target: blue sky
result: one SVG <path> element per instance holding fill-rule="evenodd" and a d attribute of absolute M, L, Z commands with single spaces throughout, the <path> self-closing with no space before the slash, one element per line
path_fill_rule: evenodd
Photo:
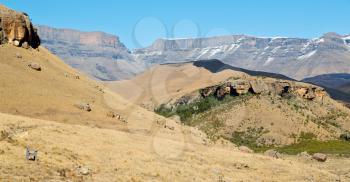
<path fill-rule="evenodd" d="M 173 38 L 200 37 L 227 34 L 245 34 L 259 36 L 279 36 L 312 38 L 320 36 L 326 32 L 336 32 L 342 34 L 350 34 L 350 0 L 218 0 L 214 1 L 186 0 L 167 1 L 157 0 L 138 1 L 134 0 L 121 1 L 109 0 L 27 0 L 0 0 L 0 2 L 13 9 L 26 12 L 29 14 L 34 24 L 40 24 L 60 28 L 71 28 L 86 31 L 102 31 L 113 34 L 118 35 L 123 43 L 130 48 L 136 48 L 150 45 L 155 39 L 163 37 Z"/>

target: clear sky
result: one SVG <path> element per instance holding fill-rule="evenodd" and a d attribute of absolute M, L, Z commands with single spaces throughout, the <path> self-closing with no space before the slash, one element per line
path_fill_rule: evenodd
<path fill-rule="evenodd" d="M 342 34 L 350 34 L 350 0 L 206 0 L 149 0 L 145 1 L 127 0 L 16 0 L 0 0 L 0 3 L 16 10 L 27 12 L 34 23 L 60 28 L 71 28 L 86 31 L 102 31 L 113 34 L 118 35 L 123 43 L 131 49 L 150 45 L 155 39 L 164 37 L 171 38 L 200 37 L 228 34 L 245 34 L 259 36 L 279 36 L 313 38 L 320 36 L 326 32 L 336 32 Z"/>

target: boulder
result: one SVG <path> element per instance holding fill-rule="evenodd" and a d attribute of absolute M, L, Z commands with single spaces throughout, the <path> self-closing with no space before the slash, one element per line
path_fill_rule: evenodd
<path fill-rule="evenodd" d="M 277 151 L 271 149 L 266 151 L 265 150 L 264 155 L 272 157 L 277 159 L 282 158 L 282 154 Z"/>
<path fill-rule="evenodd" d="M 236 80 L 238 81 L 233 81 L 235 82 L 231 83 L 233 88 L 238 95 L 240 95 L 248 93 L 249 89 L 250 89 L 250 85 L 249 82 L 248 82 L 245 80 Z"/>
<path fill-rule="evenodd" d="M 37 159 L 37 155 L 38 151 L 36 150 L 28 149 L 30 148 L 26 147 L 26 159 L 28 160 L 35 161 Z"/>
<path fill-rule="evenodd" d="M 290 92 L 291 86 L 291 84 L 290 83 L 286 81 L 283 82 L 279 81 L 281 82 L 276 82 L 272 83 L 270 89 L 269 87 L 269 92 L 275 94 L 275 95 L 279 95 L 281 96 L 285 94 Z"/>
<path fill-rule="evenodd" d="M 255 94 L 260 94 L 264 92 L 267 92 L 268 91 L 268 87 L 263 81 L 259 80 L 252 80 L 254 81 L 250 81 L 250 83 L 252 90 Z"/>
<path fill-rule="evenodd" d="M 320 153 L 317 153 L 313 154 L 312 158 L 320 162 L 325 162 L 327 159 L 327 155 Z"/>
<path fill-rule="evenodd" d="M 75 106 L 80 109 L 85 111 L 90 112 L 92 110 L 90 105 L 88 104 L 90 103 L 78 103 L 80 104 L 76 104 Z"/>
<path fill-rule="evenodd" d="M 0 31 L 0 44 L 8 43 L 12 44 L 16 46 L 21 46 L 25 41 L 30 46 L 34 48 L 38 47 L 40 44 L 40 40 L 38 35 L 36 29 L 34 29 L 32 24 L 27 14 L 14 11 L 2 5 L 0 5 L 0 22 L 1 26 Z"/>
<path fill-rule="evenodd" d="M 246 153 L 253 153 L 254 151 L 249 148 L 245 146 L 242 146 L 238 147 L 239 150 Z"/>
<path fill-rule="evenodd" d="M 29 67 L 35 70 L 40 71 L 41 71 L 41 66 L 37 63 L 33 62 L 27 65 L 29 66 Z"/>
<path fill-rule="evenodd" d="M 77 168 L 77 172 L 81 175 L 89 175 L 90 173 L 90 169 L 88 167 L 84 166 L 80 166 Z"/>
<path fill-rule="evenodd" d="M 20 46 L 20 42 L 18 40 L 14 40 L 13 43 L 14 46 L 19 47 Z"/>
<path fill-rule="evenodd" d="M 28 49 L 30 47 L 28 43 L 29 42 L 23 42 L 21 46 L 23 48 Z"/>

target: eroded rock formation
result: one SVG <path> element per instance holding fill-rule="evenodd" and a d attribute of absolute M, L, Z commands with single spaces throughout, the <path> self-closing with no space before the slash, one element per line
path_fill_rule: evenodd
<path fill-rule="evenodd" d="M 2 5 L 0 5 L 0 44 L 10 43 L 16 46 L 22 46 L 26 48 L 30 46 L 34 48 L 38 47 L 40 44 L 40 39 L 35 28 L 33 26 L 30 20 L 28 15 L 25 13 L 20 13 L 10 9 Z"/>
<path fill-rule="evenodd" d="M 236 79 L 230 79 L 218 85 L 208 87 L 200 90 L 201 97 L 207 97 L 213 95 L 218 98 L 221 98 L 228 94 L 237 96 L 249 93 L 256 94 L 266 94 L 282 96 L 291 95 L 305 99 L 310 100 L 316 100 L 314 99 L 322 100 L 323 97 L 327 95 L 326 91 L 322 88 L 317 86 L 297 82 L 289 81 L 272 80 L 268 79 L 267 80 L 261 79 L 254 79 L 250 80 L 240 79 L 234 80 Z"/>

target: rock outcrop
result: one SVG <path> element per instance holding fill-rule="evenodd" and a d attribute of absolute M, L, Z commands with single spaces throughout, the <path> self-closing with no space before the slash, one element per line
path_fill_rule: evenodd
<path fill-rule="evenodd" d="M 213 95 L 218 98 L 221 98 L 228 94 L 237 96 L 249 93 L 256 94 L 265 94 L 276 95 L 284 97 L 288 95 L 298 97 L 309 100 L 321 100 L 327 95 L 326 91 L 322 88 L 317 86 L 291 81 L 276 80 L 266 79 L 228 79 L 228 80 L 220 84 L 202 89 L 200 91 L 201 96 L 205 98 L 211 95 Z"/>
<path fill-rule="evenodd" d="M 18 47 L 21 46 L 25 48 L 31 47 L 35 48 L 39 46 L 40 44 L 40 39 L 35 28 L 33 26 L 30 20 L 28 15 L 25 13 L 20 13 L 10 9 L 2 5 L 0 5 L 0 44 L 10 43 Z"/>

